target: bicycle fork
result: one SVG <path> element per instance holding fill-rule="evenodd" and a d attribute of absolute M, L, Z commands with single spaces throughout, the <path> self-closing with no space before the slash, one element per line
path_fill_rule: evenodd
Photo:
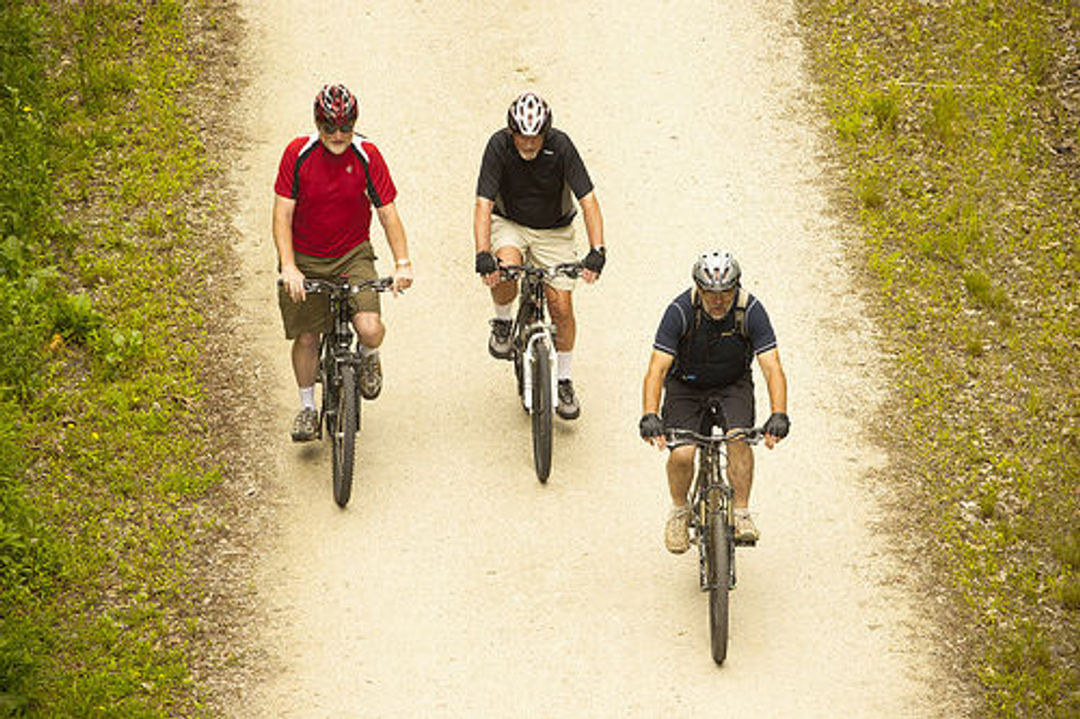
<path fill-rule="evenodd" d="M 556 368 L 557 356 L 554 344 L 554 338 L 548 329 L 542 328 L 529 334 L 523 354 L 522 368 L 523 384 L 523 402 L 525 407 L 530 413 L 533 411 L 532 402 L 533 389 L 532 362 L 537 353 L 542 351 L 548 353 L 549 363 L 549 380 L 551 387 L 551 398 L 557 397 L 557 373 Z M 537 344 L 543 340 L 545 345 L 538 349 Z"/>
<path fill-rule="evenodd" d="M 716 587 L 716 583 L 709 571 L 709 552 L 728 552 L 728 589 L 734 589 L 736 584 L 734 540 L 731 534 L 733 530 L 733 500 L 732 491 L 729 485 L 709 480 L 710 472 L 706 471 L 700 480 L 707 482 L 706 486 L 694 508 L 698 535 L 700 584 L 702 590 L 707 591 Z M 725 530 L 725 540 L 722 546 L 714 546 L 709 528 L 717 523 L 722 523 Z"/>
<path fill-rule="evenodd" d="M 359 380 L 360 372 L 358 359 L 350 356 L 326 357 L 326 368 L 322 373 L 326 378 L 327 385 L 324 389 L 322 408 L 322 413 L 325 417 L 327 430 L 333 434 L 335 424 L 334 420 L 337 414 L 342 387 L 340 365 L 345 364 L 352 365 L 354 372 L 354 390 L 356 394 L 355 409 L 355 426 L 359 431 L 361 396 Z"/>

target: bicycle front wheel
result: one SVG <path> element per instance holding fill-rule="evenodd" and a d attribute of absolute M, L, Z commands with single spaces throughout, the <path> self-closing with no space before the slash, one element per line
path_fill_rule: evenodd
<path fill-rule="evenodd" d="M 546 483 L 551 470 L 553 407 L 550 353 L 546 341 L 540 340 L 535 343 L 532 361 L 532 403 L 531 414 L 534 460 L 537 477 L 541 483 Z"/>
<path fill-rule="evenodd" d="M 729 528 L 722 513 L 713 513 L 710 517 L 707 533 L 709 588 L 709 617 L 712 657 L 718 665 L 725 662 L 728 642 L 731 541 Z"/>
<path fill-rule="evenodd" d="M 332 453 L 333 493 L 335 501 L 341 508 L 345 507 L 351 496 L 358 414 L 357 409 L 357 395 L 355 369 L 351 364 L 341 364 L 341 385 L 338 392 L 337 405 L 332 430 Z"/>

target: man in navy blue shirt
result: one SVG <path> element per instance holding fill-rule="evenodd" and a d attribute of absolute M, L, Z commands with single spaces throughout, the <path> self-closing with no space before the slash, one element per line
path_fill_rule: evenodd
<path fill-rule="evenodd" d="M 756 356 L 770 395 L 771 413 L 764 426 L 766 447 L 771 448 L 789 432 L 789 422 L 786 412 L 786 378 L 781 365 L 775 334 L 764 306 L 740 286 L 741 268 L 729 252 L 714 251 L 702 254 L 691 271 L 696 287 L 686 290 L 668 305 L 656 335 L 643 387 L 643 415 L 639 425 L 642 438 L 661 449 L 670 448 L 666 469 L 673 506 L 665 527 L 665 546 L 673 553 L 684 553 L 689 547 L 688 529 L 690 508 L 687 497 L 693 474 L 695 446 L 690 444 L 668 446 L 663 432 L 676 428 L 699 432 L 710 402 L 718 401 L 729 429 L 754 427 L 754 392 L 750 360 Z M 745 442 L 728 443 L 728 475 L 734 491 L 735 535 L 739 541 L 754 542 L 760 536 L 748 510 L 753 470 L 753 453 Z"/>

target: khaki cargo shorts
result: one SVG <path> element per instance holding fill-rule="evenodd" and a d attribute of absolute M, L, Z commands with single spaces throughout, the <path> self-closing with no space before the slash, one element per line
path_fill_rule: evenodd
<path fill-rule="evenodd" d="M 346 276 L 354 283 L 378 278 L 374 263 L 376 258 L 370 241 L 366 241 L 340 258 L 326 258 L 296 253 L 295 258 L 298 267 L 305 277 L 330 280 Z M 308 294 L 304 302 L 294 302 L 285 289 L 279 286 L 278 299 L 286 337 L 293 340 L 301 333 L 325 333 L 333 327 L 333 319 L 330 315 L 329 299 L 326 293 Z M 380 298 L 377 292 L 369 290 L 357 293 L 349 299 L 354 314 L 360 312 L 380 312 Z"/>
<path fill-rule="evenodd" d="M 564 227 L 547 229 L 537 229 L 526 227 L 493 213 L 491 225 L 492 252 L 497 254 L 500 248 L 508 246 L 517 248 L 527 261 L 538 267 L 549 268 L 561 263 L 570 263 L 578 261 L 575 250 L 575 231 L 572 223 Z M 572 291 L 576 283 L 574 279 L 561 276 L 547 282 L 554 289 Z"/>

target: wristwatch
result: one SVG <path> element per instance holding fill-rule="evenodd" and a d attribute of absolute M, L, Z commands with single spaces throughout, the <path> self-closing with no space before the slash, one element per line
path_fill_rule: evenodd
<path fill-rule="evenodd" d="M 406 267 L 411 265 L 411 261 L 407 258 L 400 258 L 396 260 L 396 265 L 400 267 Z"/>

